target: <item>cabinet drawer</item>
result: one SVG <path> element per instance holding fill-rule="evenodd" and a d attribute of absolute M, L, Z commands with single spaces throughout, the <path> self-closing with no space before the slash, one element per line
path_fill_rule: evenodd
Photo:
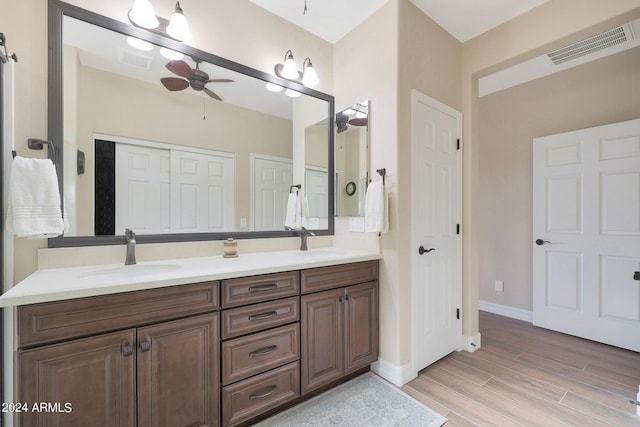
<path fill-rule="evenodd" d="M 292 297 L 290 298 L 226 310 L 222 314 L 222 338 L 225 339 L 259 331 L 273 327 L 297 321 L 299 320 L 299 308 L 298 297 Z"/>
<path fill-rule="evenodd" d="M 219 306 L 218 297 L 219 281 L 208 282 L 99 296 L 28 305 L 18 307 L 18 344 L 20 348 L 110 331 L 217 310 Z"/>
<path fill-rule="evenodd" d="M 226 308 L 243 305 L 291 296 L 297 295 L 299 291 L 299 280 L 297 271 L 287 272 L 224 280 L 222 284 L 222 306 Z"/>
<path fill-rule="evenodd" d="M 356 284 L 377 280 L 378 278 L 378 260 L 316 268 L 301 270 L 301 291 L 303 294 Z"/>
<path fill-rule="evenodd" d="M 300 395 L 299 384 L 299 363 L 296 362 L 223 388 L 222 407 L 222 426 L 233 426 L 294 399 Z"/>
<path fill-rule="evenodd" d="M 279 366 L 299 359 L 299 325 L 298 323 L 228 341 L 222 343 L 222 383 L 226 385 Z"/>

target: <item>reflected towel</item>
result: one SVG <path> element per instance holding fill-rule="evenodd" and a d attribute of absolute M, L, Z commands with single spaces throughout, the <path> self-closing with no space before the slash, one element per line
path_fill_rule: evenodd
<path fill-rule="evenodd" d="M 296 221 L 300 222 L 300 208 L 299 199 L 297 193 L 290 193 L 288 197 L 285 216 L 285 220 L 284 225 L 292 229 L 299 228 L 300 225 L 296 226 Z"/>
<path fill-rule="evenodd" d="M 365 214 L 364 223 L 365 232 L 371 232 L 384 233 L 388 232 L 388 204 L 386 190 L 381 180 L 376 182 L 371 182 L 368 186 L 365 197 Z"/>
<path fill-rule="evenodd" d="M 61 202 L 56 171 L 52 161 L 48 159 L 41 159 L 25 158 L 17 156 L 13 161 L 11 168 L 6 224 L 7 231 L 20 237 L 39 238 L 55 237 L 63 233 L 65 226 L 61 210 Z"/>

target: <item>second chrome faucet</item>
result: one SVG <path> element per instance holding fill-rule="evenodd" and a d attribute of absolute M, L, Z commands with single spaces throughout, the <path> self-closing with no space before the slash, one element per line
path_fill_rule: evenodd
<path fill-rule="evenodd" d="M 126 254 L 125 265 L 136 265 L 135 250 L 135 246 L 136 242 L 135 238 L 135 234 L 132 229 L 127 228 L 125 231 L 126 247 Z"/>

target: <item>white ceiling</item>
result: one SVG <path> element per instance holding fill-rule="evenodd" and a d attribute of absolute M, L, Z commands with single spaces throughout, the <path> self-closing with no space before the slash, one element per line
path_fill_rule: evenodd
<path fill-rule="evenodd" d="M 332 43 L 336 42 L 385 4 L 389 0 L 306 0 L 307 12 L 304 14 L 305 0 L 251 0 L 252 2 Z M 462 43 L 518 16 L 548 1 L 549 0 L 409 0 Z"/>

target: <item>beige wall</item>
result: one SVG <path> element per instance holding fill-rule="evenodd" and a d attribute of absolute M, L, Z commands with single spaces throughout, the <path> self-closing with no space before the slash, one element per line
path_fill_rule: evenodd
<path fill-rule="evenodd" d="M 247 1 L 227 0 L 193 0 L 182 6 L 190 23 L 194 38 L 189 44 L 197 48 L 272 74 L 274 63 L 282 62 L 286 49 L 292 49 L 298 62 L 308 56 L 312 59 L 321 81 L 317 89 L 332 94 L 333 82 L 333 49 L 331 44 Z M 35 152 L 26 148 L 27 137 L 47 138 L 47 80 L 48 76 L 47 59 L 47 0 L 22 0 L 13 4 L 10 9 L 0 15 L 0 26 L 8 38 L 10 51 L 17 53 L 19 61 L 16 65 L 17 74 L 15 85 L 16 111 L 16 148 L 20 156 L 45 156 L 44 152 Z M 15 239 L 15 282 L 20 281 L 37 269 L 37 249 L 46 247 L 46 240 Z M 78 6 L 121 21 L 126 21 L 126 14 L 132 4 L 132 0 L 75 0 L 68 2 Z M 156 13 L 167 18 L 176 5 L 174 0 L 153 0 Z M 270 247 L 269 240 L 261 240 L 259 244 Z"/>
<path fill-rule="evenodd" d="M 462 84 L 464 124 L 464 200 L 464 286 L 463 302 L 465 315 L 477 303 L 478 298 L 526 310 L 531 310 L 531 137 L 563 130 L 575 129 L 626 119 L 634 108 L 638 113 L 638 74 L 637 57 L 624 59 L 626 71 L 611 69 L 616 63 L 599 62 L 589 66 L 589 72 L 569 71 L 480 100 L 477 96 L 477 79 L 494 71 L 563 46 L 629 21 L 640 15 L 637 0 L 553 0 L 462 45 Z M 477 330 L 477 316 L 463 318 L 465 330 Z M 505 294 L 497 294 L 492 290 L 496 279 L 505 280 Z M 616 105 L 625 81 L 631 83 L 631 93 L 622 95 L 621 105 Z M 622 79 L 622 82 L 597 81 L 598 76 L 608 79 Z M 506 203 L 512 197 L 517 203 Z M 601 92 L 599 87 L 613 90 Z M 504 101 L 506 105 L 499 105 L 498 99 Z M 524 113 L 515 116 L 514 111 Z"/>

